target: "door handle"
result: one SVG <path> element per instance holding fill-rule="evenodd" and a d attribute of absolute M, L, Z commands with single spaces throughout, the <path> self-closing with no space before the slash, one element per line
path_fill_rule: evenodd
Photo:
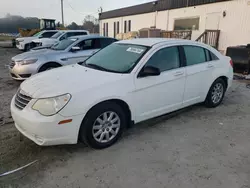
<path fill-rule="evenodd" d="M 184 74 L 184 72 L 177 72 L 173 75 L 176 76 L 180 76 Z"/>

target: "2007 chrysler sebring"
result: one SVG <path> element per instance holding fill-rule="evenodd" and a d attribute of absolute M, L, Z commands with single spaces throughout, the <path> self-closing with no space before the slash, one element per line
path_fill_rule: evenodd
<path fill-rule="evenodd" d="M 17 129 L 24 135 L 39 145 L 75 144 L 79 139 L 94 148 L 100 149 L 108 147 L 115 143 L 121 136 L 123 132 L 131 122 L 136 123 L 174 111 L 194 104 L 203 102 L 207 107 L 216 107 L 222 102 L 225 92 L 232 85 L 233 72 L 231 59 L 222 55 L 210 46 L 192 41 L 180 40 L 154 39 L 149 38 L 121 41 L 114 43 L 100 51 L 82 63 L 67 66 L 35 75 L 21 84 L 20 88 L 11 103 L 11 112 Z"/>

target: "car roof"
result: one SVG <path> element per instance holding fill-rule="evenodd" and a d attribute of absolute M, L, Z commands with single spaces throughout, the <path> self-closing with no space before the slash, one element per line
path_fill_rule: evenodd
<path fill-rule="evenodd" d="M 181 44 L 192 44 L 196 45 L 201 43 L 199 43 L 194 41 L 181 39 L 175 39 L 159 38 L 138 38 L 140 39 L 135 39 L 125 40 L 117 42 L 117 43 L 126 44 L 132 44 L 145 46 L 149 46 L 150 47 L 159 44 L 176 44 L 174 43 Z"/>
<path fill-rule="evenodd" d="M 57 32 L 61 31 L 59 30 L 44 30 L 41 32 L 52 32 L 50 31 L 55 32 L 56 31 Z"/>
<path fill-rule="evenodd" d="M 57 31 L 66 32 L 89 32 L 86 30 L 59 30 Z"/>
<path fill-rule="evenodd" d="M 85 39 L 100 38 L 105 38 L 116 39 L 114 38 L 102 36 L 95 34 L 97 35 L 91 34 L 89 35 L 83 35 L 68 37 L 71 39 L 79 39 L 77 40 L 81 39 Z"/>

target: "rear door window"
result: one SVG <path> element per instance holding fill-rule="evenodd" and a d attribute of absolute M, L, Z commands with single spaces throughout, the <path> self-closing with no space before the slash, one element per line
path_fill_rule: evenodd
<path fill-rule="evenodd" d="M 85 32 L 72 32 L 68 35 L 73 36 L 86 35 L 88 34 Z"/>
<path fill-rule="evenodd" d="M 211 57 L 211 59 L 212 61 L 219 60 L 219 59 L 215 54 L 210 51 L 209 50 Z"/>
<path fill-rule="evenodd" d="M 86 39 L 88 40 L 84 40 L 77 44 L 76 46 L 80 47 L 80 50 L 88 50 L 95 49 L 94 45 L 95 43 L 94 39 Z"/>
<path fill-rule="evenodd" d="M 41 35 L 41 38 L 49 38 L 53 36 L 53 35 L 57 33 L 56 31 L 51 31 L 53 32 L 46 32 Z"/>
<path fill-rule="evenodd" d="M 67 34 L 67 38 L 68 37 L 76 36 L 78 34 L 75 32 L 68 32 Z"/>
<path fill-rule="evenodd" d="M 79 35 L 87 35 L 87 32 L 79 32 L 78 36 Z"/>
<path fill-rule="evenodd" d="M 207 61 L 206 58 L 206 56 L 204 48 L 196 46 L 183 46 L 186 58 L 186 62 L 187 66 L 195 65 L 203 63 Z"/>
<path fill-rule="evenodd" d="M 209 50 L 207 49 L 203 49 L 205 50 L 206 58 L 207 61 L 214 61 L 219 59 L 216 55 Z"/>

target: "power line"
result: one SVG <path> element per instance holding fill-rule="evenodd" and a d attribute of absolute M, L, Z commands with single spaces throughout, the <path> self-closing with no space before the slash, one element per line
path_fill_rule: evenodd
<path fill-rule="evenodd" d="M 72 10 L 77 13 L 85 16 L 88 15 L 93 15 L 93 17 L 95 13 L 96 14 L 99 12 L 87 13 L 83 13 L 75 10 L 68 0 L 66 0 L 67 3 Z"/>

